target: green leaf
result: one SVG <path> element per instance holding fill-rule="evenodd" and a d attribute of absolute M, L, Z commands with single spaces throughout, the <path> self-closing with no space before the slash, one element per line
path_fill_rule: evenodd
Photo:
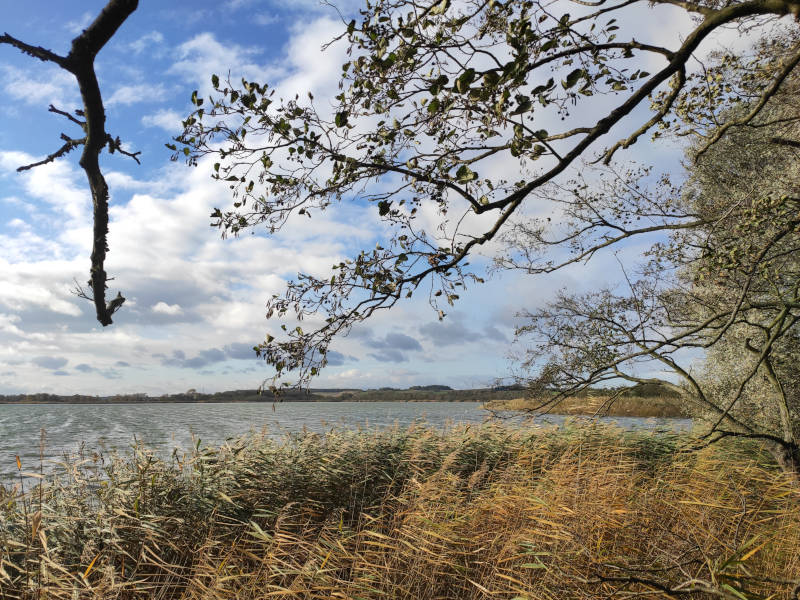
<path fill-rule="evenodd" d="M 726 590 L 742 600 L 749 600 L 748 596 L 745 595 L 739 590 L 726 583 L 721 584 L 721 588 Z"/>
<path fill-rule="evenodd" d="M 500 77 L 496 71 L 492 70 L 484 74 L 483 80 L 485 85 L 492 88 L 496 86 L 499 81 Z"/>
<path fill-rule="evenodd" d="M 218 89 L 219 85 L 219 78 L 216 74 L 212 74 L 211 79 L 212 85 L 214 89 Z"/>
<path fill-rule="evenodd" d="M 516 109 L 510 113 L 510 116 L 514 116 L 517 115 L 522 114 L 529 111 L 532 106 L 532 102 L 526 97 L 522 98 L 524 99 L 520 99 L 519 103 Z"/>
<path fill-rule="evenodd" d="M 554 81 L 551 77 L 546 84 L 537 86 L 531 91 L 531 95 L 535 96 L 540 94 L 544 92 L 553 86 Z"/>
<path fill-rule="evenodd" d="M 558 43 L 558 37 L 554 37 L 540 47 L 540 51 L 543 53 L 555 48 Z"/>
<path fill-rule="evenodd" d="M 383 200 L 378 203 L 379 216 L 384 216 L 389 213 L 392 201 Z"/>
<path fill-rule="evenodd" d="M 428 105 L 427 109 L 428 113 L 432 115 L 433 114 L 437 112 L 440 106 L 440 102 L 438 98 L 433 98 L 429 104 Z"/>
<path fill-rule="evenodd" d="M 335 125 L 338 127 L 342 127 L 346 125 L 349 115 L 347 111 L 336 112 L 335 119 Z"/>
<path fill-rule="evenodd" d="M 577 68 L 570 72 L 567 76 L 566 80 L 562 82 L 562 86 L 566 89 L 572 88 L 581 78 L 585 76 L 585 70 L 581 68 Z"/>
<path fill-rule="evenodd" d="M 463 165 L 457 170 L 456 175 L 457 181 L 460 183 L 466 183 L 473 180 L 477 178 L 477 174 L 465 165 Z"/>
<path fill-rule="evenodd" d="M 430 14 L 434 15 L 438 15 L 443 14 L 449 8 L 450 4 L 450 0 L 441 0 L 441 2 L 430 10 Z"/>
<path fill-rule="evenodd" d="M 466 93 L 469 89 L 470 84 L 474 81 L 475 77 L 475 69 L 469 67 L 456 81 L 456 90 L 460 93 Z"/>

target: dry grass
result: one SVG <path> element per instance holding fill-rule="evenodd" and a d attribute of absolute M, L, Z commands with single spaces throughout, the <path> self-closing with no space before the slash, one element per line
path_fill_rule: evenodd
<path fill-rule="evenodd" d="M 579 397 L 568 397 L 559 402 L 550 412 L 562 415 L 592 415 L 597 414 L 620 417 L 639 417 L 643 418 L 658 417 L 684 417 L 688 416 L 674 398 L 655 396 L 636 397 L 632 396 L 622 396 L 612 399 L 606 395 L 591 395 Z M 507 400 L 495 400 L 487 403 L 486 408 L 495 411 L 529 411 L 538 409 L 542 404 L 542 399 L 520 397 Z"/>
<path fill-rule="evenodd" d="M 753 446 L 727 445 L 692 453 L 677 452 L 681 437 L 623 433 L 598 427 L 542 431 L 484 427 L 442 433 L 422 428 L 370 434 L 346 433 L 292 438 L 279 443 L 252 437 L 220 449 L 202 451 L 164 463 L 141 447 L 132 457 L 116 458 L 94 474 L 83 465 L 65 464 L 68 473 L 24 494 L 7 489 L 0 512 L 0 598 L 190 598 L 194 599 L 317 598 L 594 598 L 612 596 L 753 597 L 788 598 L 800 574 L 800 492 Z"/>

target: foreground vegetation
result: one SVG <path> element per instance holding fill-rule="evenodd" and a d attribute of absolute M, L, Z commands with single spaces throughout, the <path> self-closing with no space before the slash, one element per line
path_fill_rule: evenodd
<path fill-rule="evenodd" d="M 15 488 L 0 489 L 0 598 L 443 598 L 577 598 L 619 595 L 749 598 L 791 598 L 797 591 L 800 558 L 800 493 L 759 448 L 739 441 L 694 452 L 682 451 L 689 439 L 671 434 L 635 434 L 597 427 L 524 430 L 490 426 L 439 432 L 421 427 L 377 433 L 336 432 L 274 440 L 253 435 L 217 449 L 200 449 L 164 462 L 142 446 L 126 457 L 86 457 L 61 464 L 61 473 L 32 488 L 22 476 Z"/>
<path fill-rule="evenodd" d="M 552 403 L 553 394 L 547 395 L 527 395 L 510 398 L 501 398 L 491 399 L 484 405 L 488 410 L 497 412 L 510 411 L 530 412 L 535 414 L 547 412 L 563 415 L 599 415 L 616 417 L 665 418 L 687 418 L 691 416 L 686 404 L 681 402 L 678 396 L 661 385 L 640 386 L 643 389 L 631 388 L 621 393 L 621 389 L 588 389 L 561 399 L 556 403 Z"/>

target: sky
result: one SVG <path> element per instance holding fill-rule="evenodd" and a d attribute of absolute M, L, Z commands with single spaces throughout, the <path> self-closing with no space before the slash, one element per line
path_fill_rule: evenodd
<path fill-rule="evenodd" d="M 40 159 L 60 146 L 59 134 L 78 135 L 63 118 L 47 112 L 49 103 L 69 111 L 79 106 L 78 88 L 69 74 L 0 45 L 0 81 L 5 97 L 0 116 L 0 394 L 44 392 L 64 394 L 166 393 L 256 388 L 273 373 L 251 350 L 279 325 L 265 319 L 265 302 L 299 272 L 326 273 L 334 263 L 381 239 L 374 208 L 346 202 L 310 224 L 300 221 L 271 237 L 263 231 L 225 240 L 209 225 L 212 208 L 231 204 L 227 184 L 211 181 L 208 161 L 194 169 L 170 160 L 165 144 L 180 130 L 180 120 L 191 111 L 192 90 L 208 91 L 211 73 L 270 83 L 284 95 L 312 91 L 319 106 L 338 93 L 338 75 L 346 58 L 342 44 L 321 51 L 361 4 L 354 0 L 335 0 L 339 11 L 313 0 L 201 0 L 190 3 L 144 1 L 97 57 L 96 68 L 107 111 L 107 131 L 123 140 L 126 149 L 141 151 L 141 166 L 117 154 L 101 158 L 111 192 L 109 252 L 106 268 L 112 278 L 109 297 L 121 290 L 128 300 L 107 329 L 97 323 L 90 303 L 73 295 L 74 281 L 87 281 L 91 240 L 91 199 L 76 154 L 19 175 L 15 167 Z M 422 298 L 402 303 L 333 343 L 330 364 L 311 386 L 367 388 L 443 384 L 458 388 L 484 387 L 514 372 L 514 329 L 519 311 L 539 307 L 560 288 L 589 289 L 617 278 L 614 256 L 600 256 L 588 266 L 537 279 L 517 273 L 494 273 L 485 284 L 472 286 L 442 322 Z M 106 2 L 93 0 L 74 3 L 31 0 L 4 7 L 4 30 L 22 40 L 66 55 L 71 39 L 87 26 Z M 691 24 L 679 10 L 653 17 L 642 14 L 636 39 L 656 41 L 673 40 Z M 634 158 L 677 166 L 680 153 L 673 147 L 638 147 Z"/>

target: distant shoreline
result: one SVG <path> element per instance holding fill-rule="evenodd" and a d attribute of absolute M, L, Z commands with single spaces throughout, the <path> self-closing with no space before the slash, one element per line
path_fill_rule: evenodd
<path fill-rule="evenodd" d="M 387 402 L 400 403 L 427 403 L 438 402 L 461 403 L 483 403 L 490 410 L 520 412 L 531 412 L 542 404 L 541 399 L 526 398 L 526 389 L 519 386 L 457 390 L 445 386 L 433 385 L 403 389 L 385 388 L 368 390 L 350 389 L 333 389 L 285 390 L 276 396 L 271 391 L 239 390 L 205 394 L 190 390 L 185 393 L 156 396 L 136 394 L 105 396 L 38 394 L 24 394 L 12 396 L 0 396 L 0 405 L 124 405 L 149 404 L 276 403 L 302 402 L 317 403 L 340 403 L 344 402 L 365 403 Z M 563 400 L 555 412 L 570 415 L 590 415 L 598 413 L 608 416 L 635 417 L 688 417 L 679 404 L 663 390 L 654 389 L 643 395 L 623 394 L 611 402 L 607 390 L 596 390 Z"/>
<path fill-rule="evenodd" d="M 149 396 L 145 394 L 125 394 L 104 396 L 47 394 L 43 393 L 0 396 L 0 404 L 119 404 L 174 403 L 287 402 L 483 402 L 511 400 L 523 394 L 522 388 L 487 388 L 463 390 L 455 390 L 447 386 L 431 385 L 403 389 L 385 388 L 368 390 L 352 389 L 288 389 L 276 395 L 269 391 L 247 390 L 236 390 L 206 394 L 193 389 L 184 393 Z"/>
<path fill-rule="evenodd" d="M 277 397 L 257 400 L 250 399 L 238 400 L 163 400 L 157 398 L 151 398 L 147 400 L 131 401 L 117 401 L 106 399 L 100 399 L 88 401 L 14 401 L 0 400 L 0 405 L 120 405 L 143 404 L 226 404 L 249 403 L 343 403 L 347 402 L 356 403 L 375 403 L 379 402 L 408 403 L 429 403 L 438 402 L 461 403 L 483 403 L 487 401 L 478 399 L 456 400 L 429 399 L 425 400 L 383 400 L 379 399 L 369 400 L 351 400 L 317 399 L 313 400 L 285 399 Z"/>

